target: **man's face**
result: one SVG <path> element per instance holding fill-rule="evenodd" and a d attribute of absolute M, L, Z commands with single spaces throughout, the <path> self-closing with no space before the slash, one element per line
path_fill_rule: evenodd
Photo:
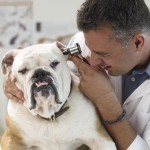
<path fill-rule="evenodd" d="M 140 57 L 137 52 L 133 41 L 132 42 L 132 38 L 129 42 L 128 46 L 125 48 L 122 46 L 120 42 L 116 40 L 111 29 L 107 28 L 103 28 L 102 30 L 96 31 L 92 30 L 88 32 L 84 33 L 85 38 L 85 42 L 86 44 L 89 48 L 91 52 L 91 65 L 94 66 L 100 65 L 102 67 L 106 70 L 107 70 L 110 75 L 115 75 L 113 76 L 120 75 L 126 73 L 132 69 L 139 63 Z"/>

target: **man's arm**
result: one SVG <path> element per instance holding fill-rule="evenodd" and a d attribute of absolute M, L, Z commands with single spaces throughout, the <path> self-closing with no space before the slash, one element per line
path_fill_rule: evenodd
<path fill-rule="evenodd" d="M 82 61 L 76 57 L 72 57 L 72 60 L 78 68 L 80 75 L 80 85 L 79 87 L 82 93 L 92 101 L 96 106 L 102 119 L 102 120 L 109 121 L 116 120 L 117 117 L 121 115 L 123 110 L 118 99 L 117 98 L 115 94 L 110 81 L 105 71 L 101 68 L 97 69 L 93 68 Z M 134 129 L 126 118 L 122 120 L 114 123 L 105 125 L 109 133 L 113 139 L 116 144 L 117 148 L 121 150 L 127 150 L 136 138 L 137 134 Z M 146 149 L 148 148 L 146 144 L 145 142 L 145 145 Z"/>
<path fill-rule="evenodd" d="M 134 129 L 126 118 L 124 118 L 124 119 L 111 124 L 105 124 L 105 126 L 107 130 L 113 139 L 116 144 L 117 148 L 117 149 L 122 150 L 126 150 L 131 144 L 135 139 L 137 135 L 137 134 Z M 113 94 L 115 93 L 111 93 L 111 94 L 105 97 L 102 96 L 104 103 L 106 102 L 106 104 L 102 104 L 101 101 L 102 101 L 101 99 L 99 103 L 96 103 L 96 107 L 97 107 L 100 113 L 101 118 L 106 121 L 106 120 L 111 122 L 111 121 L 115 120 L 121 115 L 123 110 L 120 105 L 117 101 L 118 101 L 117 97 Z M 108 104 L 109 103 L 111 104 Z"/>

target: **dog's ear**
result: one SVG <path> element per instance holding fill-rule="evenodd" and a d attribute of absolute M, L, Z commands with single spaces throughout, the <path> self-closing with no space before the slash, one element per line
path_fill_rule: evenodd
<path fill-rule="evenodd" d="M 2 71 L 3 75 L 5 75 L 11 71 L 11 69 L 15 56 L 21 51 L 18 49 L 13 49 L 9 51 L 8 51 L 4 56 L 2 60 Z"/>
<path fill-rule="evenodd" d="M 61 50 L 62 54 L 63 52 L 67 47 L 63 44 L 60 42 L 56 41 L 56 46 Z M 65 59 L 68 60 L 68 56 L 70 55 L 64 55 Z"/>
<path fill-rule="evenodd" d="M 65 45 L 60 42 L 56 41 L 56 45 L 63 53 L 63 50 L 67 47 Z"/>

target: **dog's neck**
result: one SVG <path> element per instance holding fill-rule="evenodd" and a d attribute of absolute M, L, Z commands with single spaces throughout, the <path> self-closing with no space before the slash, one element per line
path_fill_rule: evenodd
<path fill-rule="evenodd" d="M 66 112 L 70 107 L 69 106 L 65 106 L 67 103 L 67 99 L 64 104 L 62 106 L 59 111 L 54 114 L 51 118 L 45 118 L 41 116 L 39 116 L 43 119 L 48 120 L 54 120 Z M 70 92 L 68 96 L 69 97 L 71 93 L 72 87 L 72 83 L 71 81 L 70 88 Z"/>
<path fill-rule="evenodd" d="M 70 107 L 69 106 L 65 106 L 67 102 L 67 99 L 66 101 L 62 106 L 59 111 L 55 113 L 55 114 L 50 117 L 52 118 L 46 118 L 38 115 L 39 117 L 45 120 L 50 121 L 54 120 L 66 112 Z"/>
<path fill-rule="evenodd" d="M 59 111 L 55 113 L 55 116 L 52 116 L 52 118 L 53 120 L 53 117 L 58 118 L 60 116 L 69 109 L 69 106 L 65 106 L 67 102 L 67 99 L 65 103 L 64 103 Z"/>

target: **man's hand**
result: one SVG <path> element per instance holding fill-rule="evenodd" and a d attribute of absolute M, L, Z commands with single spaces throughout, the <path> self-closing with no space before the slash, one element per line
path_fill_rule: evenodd
<path fill-rule="evenodd" d="M 80 75 L 80 83 L 79 87 L 82 93 L 91 100 L 95 103 L 97 103 L 97 100 L 103 99 L 103 96 L 106 96 L 113 92 L 114 92 L 112 85 L 107 74 L 104 69 L 103 70 L 100 66 L 96 68 L 94 68 L 91 66 L 87 64 L 79 58 L 75 57 L 77 56 L 72 56 L 71 58 L 74 63 L 77 67 L 79 71 Z"/>
<path fill-rule="evenodd" d="M 16 79 L 11 76 L 11 74 L 9 74 L 8 77 L 4 82 L 3 86 L 5 95 L 8 97 L 6 98 L 13 100 L 17 102 L 22 103 L 24 102 L 24 99 L 23 92 L 17 88 L 15 84 L 16 80 Z"/>
<path fill-rule="evenodd" d="M 122 113 L 122 108 L 120 103 L 115 93 L 110 80 L 107 74 L 104 69 L 99 66 L 95 68 L 82 61 L 82 59 L 75 57 L 77 56 L 72 56 L 72 60 L 78 68 L 80 76 L 80 83 L 79 88 L 81 92 L 95 104 L 99 111 L 101 116 L 104 120 L 112 120 L 116 118 Z M 107 111 L 110 110 L 112 111 Z"/>

